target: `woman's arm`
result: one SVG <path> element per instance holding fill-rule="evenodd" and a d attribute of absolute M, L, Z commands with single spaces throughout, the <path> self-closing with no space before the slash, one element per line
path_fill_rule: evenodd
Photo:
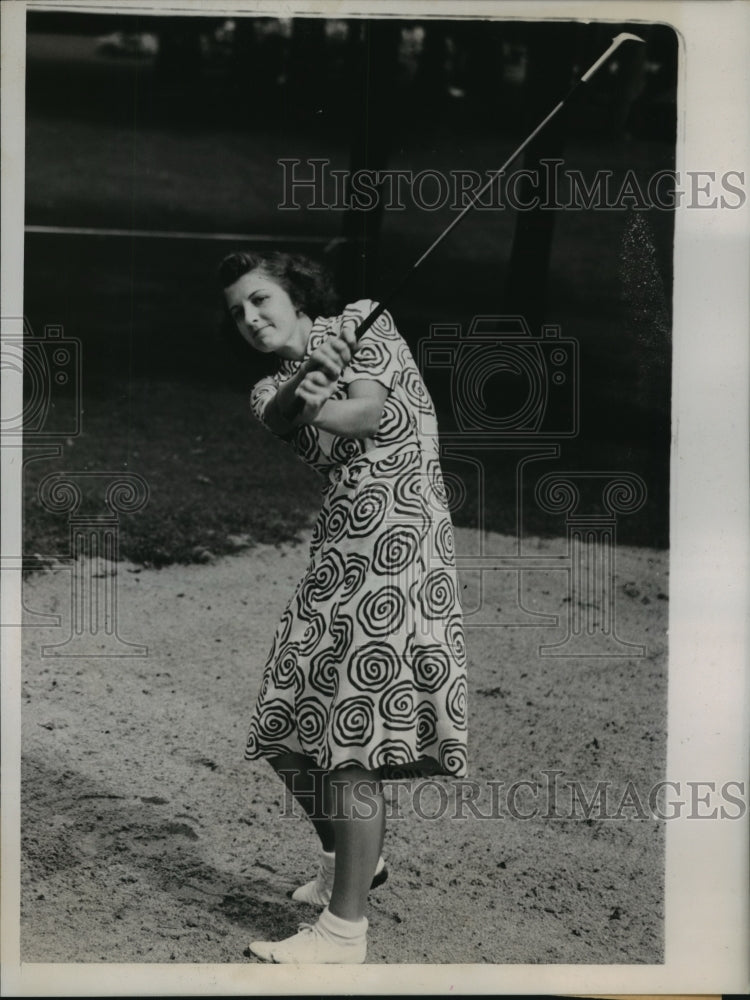
<path fill-rule="evenodd" d="M 264 421 L 273 432 L 283 437 L 302 424 L 313 424 L 338 435 L 365 438 L 377 432 L 387 391 L 378 402 L 381 393 L 360 389 L 349 392 L 349 399 L 340 401 L 328 400 L 336 387 L 340 375 L 350 360 L 357 346 L 355 334 L 356 322 L 350 318 L 342 323 L 340 333 L 323 342 L 300 367 L 294 376 L 282 385 L 265 408 Z M 297 398 L 304 402 L 304 409 L 296 414 L 294 405 Z"/>
<path fill-rule="evenodd" d="M 366 438 L 375 436 L 379 428 L 388 391 L 385 387 L 376 381 L 362 378 L 352 382 L 348 388 L 348 398 L 344 400 L 327 400 L 311 423 L 315 426 L 336 435 L 352 438 Z"/>
<path fill-rule="evenodd" d="M 310 424 L 336 435 L 353 438 L 365 438 L 374 436 L 378 431 L 388 390 L 377 381 L 359 378 L 348 386 L 348 399 L 334 400 L 328 398 L 336 382 L 320 372 L 304 372 L 300 371 L 280 388 L 265 410 L 264 421 L 273 432 L 283 436 L 302 424 Z M 291 420 L 287 415 L 294 399 L 298 394 L 305 402 L 305 409 Z"/>
<path fill-rule="evenodd" d="M 347 383 L 348 398 L 344 400 L 329 399 L 335 390 L 342 372 L 358 348 L 355 336 L 356 320 L 349 318 L 343 322 L 340 334 L 329 338 L 315 350 L 294 376 L 282 385 L 264 410 L 264 421 L 273 432 L 283 437 L 300 425 L 308 424 L 338 436 L 361 439 L 373 437 L 378 432 L 389 390 L 384 383 L 363 373 Z M 295 413 L 294 402 L 300 398 L 304 404 L 303 411 Z"/>
<path fill-rule="evenodd" d="M 327 399 L 334 390 L 341 372 L 351 358 L 352 349 L 357 345 L 351 328 L 336 337 L 331 337 L 316 349 L 302 365 L 292 378 L 282 384 L 266 407 L 263 419 L 270 430 L 283 437 L 300 425 L 314 423 Z M 294 405 L 297 399 L 301 399 L 305 405 L 302 411 L 295 412 Z"/>
<path fill-rule="evenodd" d="M 304 412 L 292 417 L 288 416 L 291 412 L 297 389 L 308 373 L 302 368 L 290 379 L 281 385 L 266 407 L 263 416 L 263 421 L 272 432 L 283 437 L 302 424 L 310 421 L 304 419 Z"/>

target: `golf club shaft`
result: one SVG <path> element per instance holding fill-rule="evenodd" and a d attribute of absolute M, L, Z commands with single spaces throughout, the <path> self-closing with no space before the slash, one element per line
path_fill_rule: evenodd
<path fill-rule="evenodd" d="M 570 88 L 567 93 L 510 155 L 500 167 L 491 174 L 487 180 L 460 212 L 426 249 L 400 281 L 368 315 L 357 327 L 354 336 L 359 339 L 391 305 L 420 266 L 434 251 L 478 202 L 482 196 L 545 127 L 559 112 L 578 88 L 587 82 L 610 57 L 620 45 L 627 41 L 645 41 L 638 36 L 628 33 L 621 33 L 613 39 L 609 47 Z M 290 409 L 289 418 L 294 420 L 304 408 L 304 401 L 297 397 Z"/>

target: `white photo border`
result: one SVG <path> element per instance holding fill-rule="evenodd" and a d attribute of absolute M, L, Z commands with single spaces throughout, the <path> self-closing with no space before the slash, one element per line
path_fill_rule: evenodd
<path fill-rule="evenodd" d="M 748 561 L 749 555 L 748 446 L 750 205 L 730 210 L 677 208 L 675 218 L 673 434 L 671 459 L 668 778 L 674 782 L 747 780 L 749 712 L 748 675 Z M 674 819 L 667 824 L 665 962 L 659 966 L 530 965 L 526 966 L 414 965 L 304 968 L 254 965 L 20 964 L 20 629 L 2 628 L 2 995 L 111 995 L 217 995 L 364 993 L 691 993 L 744 992 L 748 987 L 748 815 L 730 822 Z M 380 0 L 339 2 L 192 0 L 158 3 L 80 0 L 76 3 L 19 1 L 2 5 L 2 317 L 23 316 L 25 11 L 158 13 L 162 15 L 234 14 L 358 16 L 545 18 L 669 24 L 680 36 L 676 170 L 745 171 L 750 163 L 750 5 L 723 0 L 574 2 L 502 0 Z M 21 514 L 21 464 L 18 448 L 2 450 L 2 546 L 20 552 Z M 20 573 L 2 573 L 2 620 L 18 620 L 21 606 Z M 21 379 L 2 367 L 2 406 L 5 414 L 21 412 Z"/>

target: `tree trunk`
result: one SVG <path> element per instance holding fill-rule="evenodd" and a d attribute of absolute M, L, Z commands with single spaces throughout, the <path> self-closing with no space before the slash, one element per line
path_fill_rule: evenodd
<path fill-rule="evenodd" d="M 528 146 L 524 154 L 523 168 L 532 171 L 538 179 L 538 184 L 525 179 L 516 188 L 520 204 L 530 203 L 536 195 L 539 199 L 538 207 L 517 210 L 516 224 L 507 273 L 503 311 L 524 315 L 533 331 L 543 322 L 552 241 L 558 209 L 544 206 L 547 198 L 553 201 L 554 192 L 545 183 L 547 173 L 541 161 L 562 158 L 567 130 L 564 109 L 542 131 Z M 566 92 L 571 82 L 575 43 L 579 26 L 572 24 L 546 24 L 537 28 L 530 37 L 524 136 L 531 132 Z M 509 175 L 520 168 L 517 162 L 509 168 Z"/>
<path fill-rule="evenodd" d="M 400 30 L 398 23 L 388 20 L 364 21 L 359 30 L 353 25 L 349 48 L 349 64 L 350 97 L 348 116 L 351 128 L 350 177 L 347 193 L 352 198 L 351 176 L 363 170 L 382 171 L 386 168 L 393 134 L 396 126 L 394 119 L 396 100 L 398 43 Z M 371 197 L 369 206 L 363 198 L 359 207 L 349 207 L 344 216 L 343 233 L 348 242 L 344 249 L 339 270 L 339 287 L 348 300 L 372 295 L 373 284 L 377 279 L 379 244 L 383 218 L 383 185 L 377 185 L 377 197 Z"/>

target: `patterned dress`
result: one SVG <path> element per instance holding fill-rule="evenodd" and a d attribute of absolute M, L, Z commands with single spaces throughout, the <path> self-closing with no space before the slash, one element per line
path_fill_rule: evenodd
<path fill-rule="evenodd" d="M 332 399 L 346 399 L 348 384 L 362 377 L 379 383 L 389 390 L 378 432 L 373 438 L 351 440 L 304 424 L 286 438 L 300 457 L 326 477 L 322 507 L 313 528 L 309 564 L 279 622 L 264 670 L 259 696 L 250 723 L 245 758 L 273 757 L 291 751 L 308 755 L 325 771 L 356 764 L 391 780 L 429 774 L 463 777 L 466 773 L 466 674 L 463 626 L 456 577 L 453 532 L 440 465 L 435 410 L 409 348 L 386 311 L 360 340 L 355 356 L 343 371 Z M 349 318 L 359 323 L 377 304 L 364 299 L 346 307 L 341 316 L 314 320 L 305 358 Z M 276 374 L 262 379 L 253 388 L 250 405 L 259 420 L 280 385 L 294 375 L 302 362 L 283 360 Z"/>

